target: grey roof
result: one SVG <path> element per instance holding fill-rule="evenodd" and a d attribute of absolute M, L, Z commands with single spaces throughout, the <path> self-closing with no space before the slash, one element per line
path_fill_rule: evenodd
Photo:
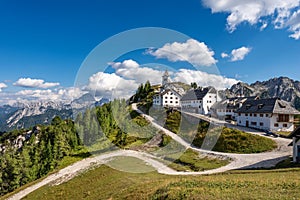
<path fill-rule="evenodd" d="M 196 88 L 198 89 L 193 89 L 188 91 L 181 99 L 181 101 L 192 100 L 202 100 L 207 94 L 208 93 L 216 93 L 216 90 L 213 88 Z"/>
<path fill-rule="evenodd" d="M 238 97 L 228 98 L 229 101 L 242 101 L 246 99 L 249 100 L 254 100 L 258 98 L 257 96 L 250 96 L 246 97 Z"/>
<path fill-rule="evenodd" d="M 241 113 L 267 113 L 286 114 L 300 114 L 300 112 L 291 106 L 290 103 L 289 103 L 278 98 L 271 98 L 269 99 L 247 100 L 242 106 L 241 108 L 236 111 L 236 112 Z"/>
<path fill-rule="evenodd" d="M 217 102 L 211 107 L 214 109 L 231 109 L 235 110 L 239 108 L 240 107 L 240 103 L 242 104 L 248 100 L 254 100 L 258 98 L 257 96 L 250 96 L 248 97 L 237 97 L 229 98 L 219 102 Z"/>

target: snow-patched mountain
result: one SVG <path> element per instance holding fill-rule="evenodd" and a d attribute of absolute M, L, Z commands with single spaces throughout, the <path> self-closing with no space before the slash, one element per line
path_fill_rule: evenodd
<path fill-rule="evenodd" d="M 232 86 L 230 89 L 226 90 L 226 95 L 229 97 L 233 97 L 242 94 L 245 96 L 254 96 L 254 95 L 258 96 L 262 98 L 269 98 L 278 97 L 286 101 L 290 102 L 298 109 L 300 109 L 300 82 L 291 79 L 286 77 L 280 77 L 278 78 L 273 78 L 269 80 L 265 81 L 258 81 L 249 85 L 250 84 L 240 82 Z"/>
<path fill-rule="evenodd" d="M 88 108 L 101 105 L 110 101 L 106 99 L 101 99 L 100 101 L 96 101 L 94 97 L 90 94 L 84 94 L 83 96 L 71 102 L 48 101 L 40 102 L 19 102 L 12 105 L 8 105 L 0 106 L 0 132 L 16 129 L 33 127 L 38 124 L 46 124 L 50 123 L 55 116 L 59 116 L 64 119 L 71 118 L 79 112 L 81 112 Z"/>

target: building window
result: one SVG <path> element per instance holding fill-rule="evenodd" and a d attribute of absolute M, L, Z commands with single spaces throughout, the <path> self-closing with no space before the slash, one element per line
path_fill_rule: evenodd
<path fill-rule="evenodd" d="M 263 127 L 264 125 L 264 123 L 262 122 L 260 122 L 260 126 Z"/>
<path fill-rule="evenodd" d="M 254 114 L 254 117 L 257 117 L 257 114 Z"/>
<path fill-rule="evenodd" d="M 164 102 L 167 103 L 167 101 Z"/>
<path fill-rule="evenodd" d="M 276 123 L 275 122 L 274 127 L 279 127 L 278 123 Z"/>
<path fill-rule="evenodd" d="M 177 104 L 178 104 L 178 101 L 174 102 Z"/>
<path fill-rule="evenodd" d="M 248 115 L 249 114 L 245 114 L 246 118 Z"/>
<path fill-rule="evenodd" d="M 172 91 L 170 94 L 171 95 L 173 95 Z"/>
<path fill-rule="evenodd" d="M 171 105 L 173 102 L 174 101 L 170 101 Z"/>
<path fill-rule="evenodd" d="M 252 113 L 251 112 L 250 117 L 252 117 Z"/>
<path fill-rule="evenodd" d="M 289 115 L 284 114 L 280 114 L 279 113 L 277 122 L 289 122 Z"/>
<path fill-rule="evenodd" d="M 251 122 L 251 125 L 256 126 L 257 124 L 257 122 Z"/>
<path fill-rule="evenodd" d="M 208 97 L 211 98 L 211 96 Z"/>
<path fill-rule="evenodd" d="M 260 114 L 260 117 L 263 117 L 263 114 Z"/>
<path fill-rule="evenodd" d="M 175 97 L 176 101 L 178 98 L 179 97 Z"/>
<path fill-rule="evenodd" d="M 165 98 L 166 99 L 168 99 L 167 95 Z"/>
<path fill-rule="evenodd" d="M 170 97 L 170 99 L 173 99 L 173 97 Z"/>
<path fill-rule="evenodd" d="M 269 117 L 269 114 L 265 114 L 265 117 Z"/>
<path fill-rule="evenodd" d="M 287 128 L 287 124 L 283 124 L 283 127 Z"/>
<path fill-rule="evenodd" d="M 238 113 L 238 116 L 241 116 L 241 113 Z"/>

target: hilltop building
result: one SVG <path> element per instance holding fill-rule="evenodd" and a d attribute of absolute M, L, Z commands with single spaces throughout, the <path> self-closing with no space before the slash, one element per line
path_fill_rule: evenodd
<path fill-rule="evenodd" d="M 160 85 L 153 86 L 155 94 L 154 93 L 153 100 L 153 104 L 154 106 L 173 107 L 181 107 L 181 105 L 180 100 L 185 93 L 185 91 L 181 84 L 176 82 L 172 82 L 170 81 L 170 77 L 168 71 L 166 70 L 163 75 L 162 78 L 162 84 Z"/>
<path fill-rule="evenodd" d="M 209 87 L 205 88 L 200 88 L 189 90 L 181 99 L 181 105 L 183 110 L 187 111 L 206 115 L 211 113 L 211 108 L 216 102 L 220 100 L 220 97 L 219 97 L 216 89 L 212 87 Z"/>
<path fill-rule="evenodd" d="M 278 131 L 294 131 L 294 115 L 300 114 L 300 112 L 291 106 L 289 103 L 278 98 L 271 98 L 269 99 L 260 99 L 248 100 L 236 111 L 237 115 L 236 119 L 237 121 L 237 125 L 247 127 L 255 128 L 263 130 Z"/>
<path fill-rule="evenodd" d="M 260 99 L 256 96 L 246 97 L 240 96 L 242 97 L 235 97 L 223 100 L 214 104 L 211 109 L 212 109 L 212 111 L 215 115 L 218 118 L 222 119 L 235 121 L 237 116 L 237 115 L 236 111 L 240 108 L 241 108 L 244 103 L 248 100 L 253 100 Z"/>

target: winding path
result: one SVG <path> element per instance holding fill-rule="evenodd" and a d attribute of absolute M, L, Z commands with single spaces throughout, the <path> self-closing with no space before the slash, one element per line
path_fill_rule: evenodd
<path fill-rule="evenodd" d="M 185 147 L 190 148 L 203 154 L 219 157 L 217 156 L 224 156 L 232 159 L 232 162 L 226 166 L 216 169 L 207 171 L 207 174 L 224 172 L 229 170 L 238 169 L 264 168 L 269 168 L 275 166 L 279 162 L 285 159 L 292 154 L 292 148 L 287 145 L 292 141 L 289 139 L 281 138 L 267 137 L 274 140 L 277 144 L 277 148 L 270 152 L 261 153 L 253 154 L 243 154 L 227 153 L 211 151 L 205 150 L 198 148 L 192 146 L 180 137 L 174 133 L 164 128 L 160 125 L 150 116 L 145 114 L 140 110 L 138 109 L 136 104 L 132 104 L 132 109 L 136 111 L 150 122 L 151 122 L 153 126 L 162 131 L 166 134 L 170 136 L 171 138 Z M 265 137 L 264 133 L 248 128 L 235 126 L 220 120 L 216 120 L 213 122 L 223 124 L 231 128 L 235 128 L 248 133 L 253 134 L 259 135 Z M 201 115 L 194 114 L 188 113 L 189 114 L 199 118 L 203 119 Z M 210 122 L 215 119 L 210 118 Z"/>
<path fill-rule="evenodd" d="M 30 193 L 47 184 L 58 184 L 70 180 L 79 173 L 86 170 L 95 165 L 99 165 L 104 164 L 111 160 L 111 158 L 121 156 L 135 157 L 142 160 L 150 165 L 160 173 L 170 175 L 199 175 L 219 173 L 235 169 L 247 169 L 254 168 L 271 167 L 277 164 L 277 163 L 291 155 L 292 149 L 288 145 L 291 140 L 280 138 L 271 138 L 276 142 L 278 146 L 274 151 L 270 152 L 255 154 L 238 154 L 224 153 L 204 150 L 199 148 L 193 147 L 179 136 L 161 126 L 150 116 L 145 114 L 137 108 L 136 104 L 132 104 L 132 108 L 138 112 L 149 121 L 151 122 L 153 126 L 160 130 L 185 147 L 189 148 L 206 155 L 214 157 L 227 157 L 233 160 L 231 163 L 225 166 L 215 169 L 199 172 L 179 172 L 172 169 L 157 160 L 156 157 L 147 153 L 129 150 L 118 150 L 82 160 L 75 163 L 65 168 L 54 174 L 50 175 L 41 181 L 17 193 L 9 198 L 11 200 L 16 200 L 21 199 Z M 253 134 L 258 134 L 263 136 L 263 133 L 239 127 L 231 127 L 234 128 L 238 128 Z"/>

